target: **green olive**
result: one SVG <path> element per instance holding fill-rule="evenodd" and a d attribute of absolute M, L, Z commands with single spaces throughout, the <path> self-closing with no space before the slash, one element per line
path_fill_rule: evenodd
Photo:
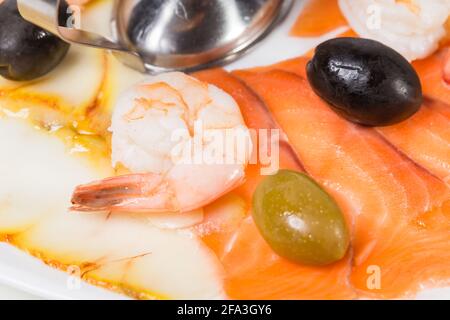
<path fill-rule="evenodd" d="M 253 198 L 253 215 L 255 222 L 263 237 L 277 254 L 294 262 L 309 265 L 326 265 L 338 261 L 344 257 L 349 245 L 349 233 L 342 212 L 332 197 L 307 175 L 289 170 L 281 170 L 276 174 L 265 178 L 256 189 Z"/>

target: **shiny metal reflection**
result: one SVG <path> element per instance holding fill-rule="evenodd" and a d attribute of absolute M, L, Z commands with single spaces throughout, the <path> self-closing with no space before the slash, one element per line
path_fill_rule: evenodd
<path fill-rule="evenodd" d="M 19 10 L 25 18 L 59 35 L 66 41 L 113 50 L 116 56 L 126 64 L 142 71 L 155 72 L 174 70 L 190 71 L 228 62 L 235 59 L 264 37 L 289 9 L 293 0 L 114 0 L 114 14 L 111 22 L 114 39 L 108 39 L 92 33 L 64 26 L 64 15 L 67 11 L 65 2 L 60 0 L 18 0 Z"/>

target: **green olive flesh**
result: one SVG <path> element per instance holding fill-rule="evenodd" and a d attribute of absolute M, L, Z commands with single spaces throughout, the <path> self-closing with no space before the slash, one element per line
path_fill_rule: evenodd
<path fill-rule="evenodd" d="M 265 178 L 257 188 L 253 197 L 253 218 L 263 237 L 277 254 L 294 262 L 309 265 L 325 265 L 333 263 L 343 258 L 346 254 L 349 244 L 349 234 L 343 214 L 334 200 L 326 191 L 307 175 L 289 170 L 281 170 L 276 174 Z"/>

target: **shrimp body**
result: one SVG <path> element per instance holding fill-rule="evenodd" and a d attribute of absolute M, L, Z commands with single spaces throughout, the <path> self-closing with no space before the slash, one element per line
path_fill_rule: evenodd
<path fill-rule="evenodd" d="M 339 5 L 343 14 L 346 18 L 354 31 L 363 37 L 379 41 L 396 50 L 410 61 L 426 57 L 435 51 L 438 47 L 440 42 L 446 35 L 446 30 L 445 25 L 450 13 L 450 0 L 339 0 Z"/>
<path fill-rule="evenodd" d="M 112 119 L 112 161 L 114 166 L 121 165 L 127 168 L 132 173 L 105 179 L 77 187 L 72 197 L 73 209 L 79 211 L 103 211 L 184 212 L 194 210 L 211 202 L 240 184 L 245 176 L 245 168 L 251 153 L 251 142 L 249 130 L 245 125 L 238 105 L 231 96 L 214 86 L 199 81 L 182 73 L 169 73 L 151 77 L 125 92 L 118 101 Z M 231 148 L 225 145 L 231 141 Z M 241 146 L 238 151 L 235 142 Z"/>

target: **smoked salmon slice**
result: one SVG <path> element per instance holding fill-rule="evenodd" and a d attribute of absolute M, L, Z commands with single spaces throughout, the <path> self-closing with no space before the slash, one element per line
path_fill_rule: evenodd
<path fill-rule="evenodd" d="M 339 262 L 328 267 L 311 267 L 294 264 L 276 255 L 263 239 L 256 227 L 250 215 L 233 231 L 229 231 L 204 237 L 204 241 L 214 250 L 223 263 L 225 270 L 225 288 L 229 297 L 237 299 L 348 299 L 356 297 L 355 290 L 349 286 L 348 279 L 351 268 L 350 260 L 351 254 Z M 233 96 L 240 106 L 247 125 L 252 129 L 270 129 L 279 128 L 277 123 L 273 119 L 264 103 L 240 80 L 223 70 L 216 69 L 201 72 L 194 74 L 197 78 L 216 85 Z M 250 206 L 251 196 L 255 190 L 256 186 L 263 177 L 260 173 L 259 165 L 250 165 L 246 183 L 236 191 L 240 195 L 248 201 Z M 287 168 L 299 171 L 304 171 L 302 165 L 286 140 L 282 138 L 280 148 L 280 168 Z"/>
<path fill-rule="evenodd" d="M 260 129 L 271 130 L 275 129 L 280 130 L 279 141 L 280 152 L 282 155 L 279 160 L 280 162 L 279 166 L 286 169 L 291 169 L 303 171 L 302 165 L 277 124 L 271 116 L 269 111 L 261 101 L 245 84 L 222 69 L 218 68 L 196 72 L 192 75 L 200 80 L 214 85 L 220 88 L 232 96 L 236 101 L 240 107 L 245 122 L 248 128 L 256 130 Z M 238 192 L 242 195 L 247 202 L 250 202 L 254 191 L 257 185 L 262 179 L 261 173 L 262 159 L 258 159 L 257 163 L 250 163 L 246 169 L 246 183 L 244 187 L 238 188 Z M 259 153 L 258 141 L 254 142 L 254 152 Z"/>
<path fill-rule="evenodd" d="M 417 163 L 444 181 L 450 184 L 450 119 L 438 111 L 437 103 L 425 102 L 419 112 L 409 119 L 401 123 L 394 125 L 377 129 L 385 138 L 397 148 Z"/>
<path fill-rule="evenodd" d="M 341 27 L 347 26 L 347 22 L 340 10 L 337 0 L 314 0 L 306 3 L 302 11 L 291 30 L 290 34 L 294 36 L 303 37 L 317 37 Z"/>
<path fill-rule="evenodd" d="M 419 75 L 422 85 L 424 95 L 432 99 L 441 101 L 450 106 L 450 85 L 445 82 L 444 77 L 444 64 L 446 55 L 450 49 L 448 48 L 443 48 L 434 54 L 425 59 L 414 61 L 413 65 Z"/>
<path fill-rule="evenodd" d="M 450 285 L 450 255 L 448 245 L 450 241 L 450 206 L 448 201 L 441 207 L 420 215 L 408 222 L 404 221 L 397 222 L 397 226 L 389 225 L 379 234 L 381 241 L 372 251 L 369 257 L 363 263 L 355 265 L 350 279 L 352 284 L 366 296 L 377 298 L 384 298 L 413 297 L 416 292 L 423 288 L 445 287 Z M 371 282 L 378 277 L 379 284 Z"/>
<path fill-rule="evenodd" d="M 235 73 L 261 98 L 271 111 L 276 121 L 283 129 L 302 162 L 307 172 L 328 189 L 342 207 L 343 202 L 349 219 L 353 226 L 353 246 L 354 254 L 351 284 L 364 296 L 387 297 L 399 297 L 409 290 L 415 292 L 420 284 L 430 279 L 439 280 L 448 279 L 450 275 L 450 254 L 446 248 L 450 239 L 447 206 L 450 192 L 444 183 L 399 153 L 374 130 L 349 123 L 335 114 L 326 103 L 316 96 L 305 79 L 293 73 L 277 70 L 261 72 L 240 71 Z M 368 285 L 373 267 L 380 271 L 381 285 L 373 287 Z M 437 223 L 427 224 L 419 219 L 424 213 L 428 213 L 428 219 Z"/>
<path fill-rule="evenodd" d="M 386 127 L 380 127 L 376 129 L 386 140 L 412 160 L 439 178 L 448 183 L 450 182 L 450 105 L 438 100 L 445 100 L 445 94 L 444 99 L 434 100 L 430 95 L 425 101 L 420 111 L 409 119 L 398 124 Z M 310 58 L 304 56 L 284 61 L 271 66 L 251 69 L 256 72 L 262 72 L 276 69 L 294 73 L 306 79 L 306 67 Z M 450 88 L 442 88 L 448 96 L 450 93 Z M 443 94 L 438 93 L 440 97 Z"/>

